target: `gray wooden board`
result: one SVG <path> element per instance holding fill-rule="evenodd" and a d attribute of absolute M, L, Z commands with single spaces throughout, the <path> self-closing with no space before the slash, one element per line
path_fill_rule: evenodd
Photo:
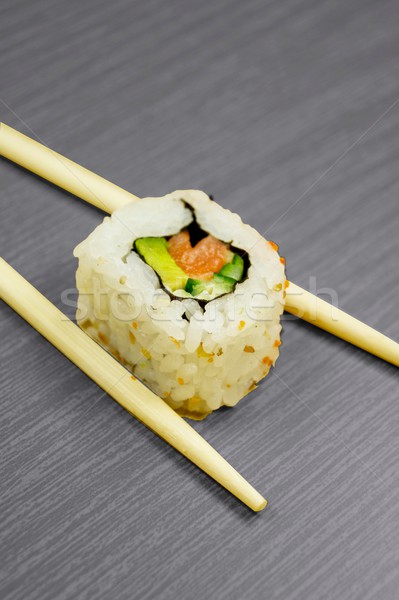
<path fill-rule="evenodd" d="M 246 1 L 187 2 L 181 0 L 54 2 L 47 0 L 2 0 L 0 7 L 0 119 L 139 195 L 162 195 L 177 188 L 202 188 L 279 244 L 287 260 L 289 278 L 304 287 L 331 288 L 337 295 L 340 307 L 399 340 L 399 180 L 398 2 L 391 1 Z M 137 598 L 194 599 L 395 599 L 399 597 L 399 406 L 397 369 L 301 322 L 285 319 L 282 352 L 274 373 L 234 410 L 222 410 L 193 426 L 271 501 L 265 512 L 255 515 L 125 412 L 11 310 L 1 304 L 0 555 L 1 599 Z M 1 254 L 61 309 L 72 312 L 61 300 L 62 291 L 73 287 L 76 264 L 71 251 L 103 218 L 99 211 L 1 159 Z"/>

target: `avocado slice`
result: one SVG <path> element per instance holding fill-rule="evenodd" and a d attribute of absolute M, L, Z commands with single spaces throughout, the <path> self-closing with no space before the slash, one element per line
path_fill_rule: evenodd
<path fill-rule="evenodd" d="M 146 237 L 137 239 L 135 243 L 135 249 L 149 266 L 153 268 L 160 278 L 165 287 L 170 289 L 172 292 L 176 290 L 185 288 L 188 278 L 186 274 L 176 263 L 168 251 L 167 242 L 165 238 Z"/>
<path fill-rule="evenodd" d="M 195 297 L 206 291 L 209 299 L 213 299 L 221 295 L 232 292 L 236 283 L 235 279 L 218 274 L 215 274 L 211 280 L 198 280 L 190 278 L 187 281 L 185 290 Z"/>
<path fill-rule="evenodd" d="M 232 261 L 223 266 L 219 272 L 219 276 L 220 275 L 231 278 L 238 282 L 242 279 L 244 271 L 244 261 L 242 257 L 234 253 Z"/>

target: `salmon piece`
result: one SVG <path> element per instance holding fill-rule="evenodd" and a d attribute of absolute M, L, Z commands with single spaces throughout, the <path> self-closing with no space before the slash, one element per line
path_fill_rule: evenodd
<path fill-rule="evenodd" d="M 228 245 L 210 235 L 207 236 L 201 240 L 193 247 L 192 247 L 188 231 L 184 230 L 170 238 L 168 244 L 168 251 L 179 267 L 188 275 L 192 278 L 204 280 L 213 278 L 214 273 L 219 272 L 222 267 L 228 262 L 229 254 Z"/>
<path fill-rule="evenodd" d="M 185 252 L 190 251 L 192 248 L 188 231 L 185 230 L 171 237 L 168 242 L 168 250 L 172 257 L 177 263 L 180 266 L 179 262 L 182 258 Z"/>

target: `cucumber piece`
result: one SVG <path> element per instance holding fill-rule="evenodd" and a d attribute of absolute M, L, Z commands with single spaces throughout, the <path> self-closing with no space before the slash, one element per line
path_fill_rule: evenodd
<path fill-rule="evenodd" d="M 209 284 L 209 282 L 198 280 L 192 278 L 188 278 L 185 288 L 185 290 L 189 293 L 194 296 L 199 294 L 200 293 L 205 289 L 206 289 L 206 284 Z"/>
<path fill-rule="evenodd" d="M 238 282 L 242 279 L 244 271 L 244 261 L 242 257 L 237 254 L 233 254 L 233 260 L 222 267 L 223 268 L 219 271 L 219 275 L 231 278 Z"/>
<path fill-rule="evenodd" d="M 165 238 L 146 237 L 137 239 L 135 243 L 135 249 L 149 266 L 153 268 L 160 278 L 164 286 L 172 291 L 185 288 L 188 277 L 184 271 L 178 266 L 168 251 L 167 242 Z"/>
<path fill-rule="evenodd" d="M 232 292 L 236 283 L 235 279 L 218 274 L 215 274 L 211 280 L 198 280 L 190 278 L 187 281 L 185 290 L 195 297 L 205 292 L 206 299 L 213 299 L 221 295 Z"/>

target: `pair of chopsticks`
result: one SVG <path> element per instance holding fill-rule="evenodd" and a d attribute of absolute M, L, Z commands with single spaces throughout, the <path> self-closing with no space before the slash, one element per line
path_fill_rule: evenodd
<path fill-rule="evenodd" d="M 207 442 L 182 418 L 162 400 L 141 383 L 124 367 L 69 319 L 4 260 L 0 256 L 0 296 L 3 300 L 131 414 L 196 465 L 255 512 L 263 510 L 267 504 L 266 499 L 252 486 Z M 64 158 L 60 161 L 56 154 L 37 143 L 40 152 L 35 152 L 34 141 L 0 123 L 0 154 L 51 180 L 57 181 L 60 186 L 87 200 L 101 197 L 114 198 L 113 204 L 109 199 L 107 206 L 113 210 L 136 197 Z M 98 199 L 100 208 L 105 208 Z M 15 139 L 21 143 L 14 144 Z"/>
<path fill-rule="evenodd" d="M 138 198 L 132 194 L 37 142 L 0 122 L 0 155 L 16 163 L 106 212 L 110 213 Z M 355 318 L 290 282 L 286 292 L 285 310 L 322 329 L 327 331 L 348 342 L 399 367 L 399 344 Z"/>
<path fill-rule="evenodd" d="M 267 504 L 266 500 L 240 475 L 191 427 L 165 403 L 138 381 L 118 362 L 109 355 L 2 259 L 0 259 L 0 297 L 90 377 L 123 407 L 228 490 L 254 511 L 262 510 Z M 110 213 L 138 198 L 126 191 L 4 124 L 0 123 L 0 155 L 18 164 L 101 209 Z M 399 344 L 347 314 L 290 282 L 287 292 L 285 309 L 311 323 L 399 367 Z"/>

